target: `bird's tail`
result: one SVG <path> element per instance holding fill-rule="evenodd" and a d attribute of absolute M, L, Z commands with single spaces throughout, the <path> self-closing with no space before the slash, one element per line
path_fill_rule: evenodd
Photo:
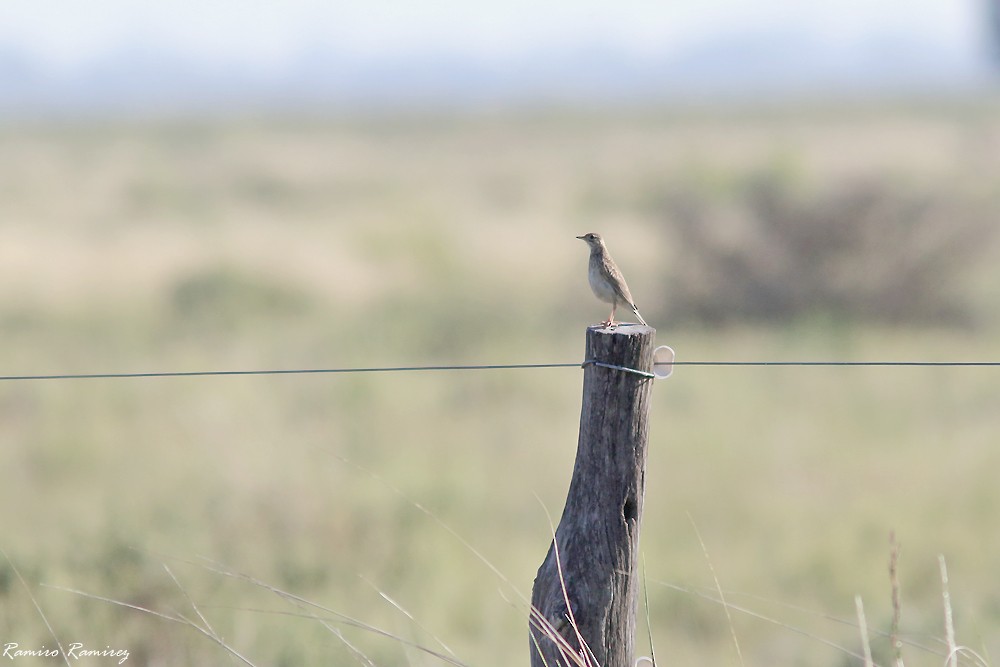
<path fill-rule="evenodd" d="M 649 326 L 647 324 L 640 314 L 635 304 L 632 304 L 632 309 L 635 315 L 638 319 L 641 324 L 645 326 Z"/>

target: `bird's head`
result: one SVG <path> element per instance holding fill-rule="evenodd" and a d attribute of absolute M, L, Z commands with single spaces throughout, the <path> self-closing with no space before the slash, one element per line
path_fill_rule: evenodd
<path fill-rule="evenodd" d="M 581 236 L 575 237 L 586 242 L 591 249 L 600 249 L 604 244 L 603 239 L 600 234 L 594 233 L 588 233 Z"/>

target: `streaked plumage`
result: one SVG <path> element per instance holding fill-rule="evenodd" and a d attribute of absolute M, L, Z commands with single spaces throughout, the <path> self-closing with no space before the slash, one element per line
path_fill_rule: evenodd
<path fill-rule="evenodd" d="M 588 275 L 590 285 L 594 293 L 599 299 L 612 305 L 612 311 L 607 321 L 601 323 L 605 326 L 614 326 L 614 315 L 619 304 L 624 304 L 630 307 L 641 324 L 646 325 L 636 306 L 623 276 L 621 272 L 608 252 L 603 239 L 599 234 L 589 233 L 575 238 L 585 241 L 590 248 Z"/>

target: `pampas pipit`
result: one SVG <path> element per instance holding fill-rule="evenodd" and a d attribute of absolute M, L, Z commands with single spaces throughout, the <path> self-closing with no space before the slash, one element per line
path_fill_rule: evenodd
<path fill-rule="evenodd" d="M 624 304 L 630 307 L 641 324 L 646 325 L 633 300 L 628 287 L 621 272 L 608 252 L 603 238 L 598 233 L 589 233 L 575 238 L 585 241 L 590 248 L 589 268 L 588 273 L 589 283 L 594 293 L 599 299 L 612 305 L 612 310 L 608 320 L 600 323 L 604 326 L 615 326 L 614 318 L 616 310 L 619 304 Z"/>

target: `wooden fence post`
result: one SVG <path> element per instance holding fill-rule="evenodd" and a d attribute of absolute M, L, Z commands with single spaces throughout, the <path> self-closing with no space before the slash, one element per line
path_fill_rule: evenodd
<path fill-rule="evenodd" d="M 638 591 L 637 554 L 644 493 L 649 407 L 652 377 L 589 363 L 584 369 L 583 398 L 577 455 L 565 507 L 552 543 L 536 577 L 532 591 L 532 610 L 529 624 L 531 667 L 582 665 L 606 667 L 633 667 L 634 642 Z M 596 326 L 587 328 L 585 360 L 652 373 L 655 328 L 637 325 L 621 325 L 613 329 Z"/>

